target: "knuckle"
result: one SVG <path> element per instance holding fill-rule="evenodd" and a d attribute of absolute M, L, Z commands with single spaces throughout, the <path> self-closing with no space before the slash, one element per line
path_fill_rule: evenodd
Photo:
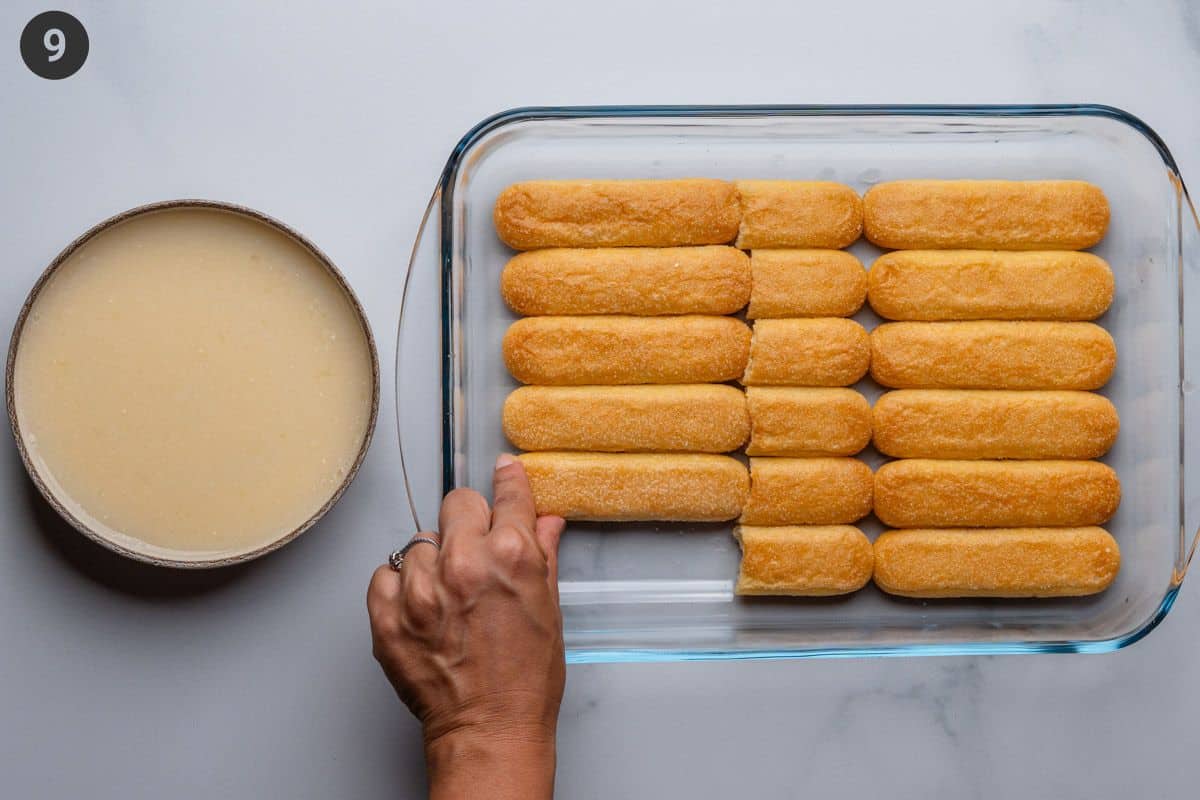
<path fill-rule="evenodd" d="M 449 550 L 442 561 L 442 567 L 444 579 L 447 586 L 460 592 L 473 590 L 483 585 L 487 579 L 487 572 L 486 567 L 478 557 L 471 553 L 459 549 Z"/>
<path fill-rule="evenodd" d="M 389 567 L 384 566 L 377 569 L 372 577 L 367 589 L 367 605 L 369 610 L 393 605 L 398 599 L 398 589 L 394 574 Z"/>
<path fill-rule="evenodd" d="M 398 671 L 402 671 L 406 661 L 406 649 L 401 642 L 393 640 L 382 640 L 377 638 L 373 641 L 372 654 L 374 658 L 384 669 L 389 676 Z"/>
<path fill-rule="evenodd" d="M 444 500 L 444 504 L 448 506 L 461 506 L 465 508 L 486 508 L 486 501 L 480 493 L 472 489 L 464 487 L 459 487 L 447 494 Z"/>
<path fill-rule="evenodd" d="M 402 635 L 403 625 L 398 611 L 388 611 L 390 612 L 375 614 L 371 620 L 371 624 L 376 651 L 399 639 Z"/>
<path fill-rule="evenodd" d="M 440 603 L 434 585 L 426 577 L 417 575 L 410 578 L 406 585 L 405 605 L 409 616 L 416 623 L 428 622 L 438 617 L 440 609 Z"/>
<path fill-rule="evenodd" d="M 509 569 L 515 569 L 521 567 L 525 562 L 530 561 L 532 549 L 530 545 L 529 537 L 519 530 L 511 526 L 502 526 L 492 531 L 488 538 L 493 553 L 498 562 Z"/>
<path fill-rule="evenodd" d="M 395 608 L 400 601 L 400 597 L 394 581 L 376 581 L 372 579 L 370 587 L 367 587 L 367 614 L 371 616 L 372 620 L 381 614 L 387 614 L 391 608 Z"/>

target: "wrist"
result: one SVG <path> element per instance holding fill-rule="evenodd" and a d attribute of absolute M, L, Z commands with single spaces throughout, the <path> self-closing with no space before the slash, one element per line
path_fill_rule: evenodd
<path fill-rule="evenodd" d="M 552 797 L 556 758 L 554 732 L 544 726 L 467 726 L 425 740 L 425 755 L 432 798 L 444 797 L 535 798 L 548 798 Z"/>
<path fill-rule="evenodd" d="M 425 744 L 426 762 L 431 771 L 443 768 L 451 764 L 517 758 L 523 761 L 555 758 L 555 744 L 553 736 L 544 731 L 487 731 L 469 730 L 445 734 Z"/>

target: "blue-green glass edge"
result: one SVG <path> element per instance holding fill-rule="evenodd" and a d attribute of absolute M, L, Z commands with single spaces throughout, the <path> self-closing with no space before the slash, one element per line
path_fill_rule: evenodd
<path fill-rule="evenodd" d="M 1155 130 L 1135 115 L 1116 107 L 1099 104 L 966 105 L 863 105 L 784 105 L 710 106 L 688 105 L 520 107 L 497 113 L 479 122 L 462 137 L 451 152 L 439 181 L 440 204 L 439 231 L 441 265 L 442 433 L 442 492 L 455 484 L 453 439 L 454 411 L 454 370 L 452 243 L 452 216 L 454 185 L 463 158 L 483 136 L 506 125 L 527 120 L 641 117 L 841 116 L 922 116 L 1003 117 L 1088 116 L 1109 118 L 1135 129 L 1153 145 L 1187 198 L 1187 191 L 1172 153 Z M 1047 653 L 1109 653 L 1142 640 L 1162 622 L 1177 599 L 1179 583 L 1170 586 L 1155 613 L 1139 627 L 1121 636 L 1093 641 L 961 642 L 956 643 L 798 649 L 693 649 L 567 648 L 567 663 L 640 663 L 709 660 L 772 660 L 776 659 L 991 655 Z M 1183 432 L 1181 428 L 1180 522 L 1183 518 Z M 1181 347 L 1179 391 L 1182 415 L 1183 357 Z M 1179 291 L 1179 319 L 1183 321 L 1183 291 Z"/>

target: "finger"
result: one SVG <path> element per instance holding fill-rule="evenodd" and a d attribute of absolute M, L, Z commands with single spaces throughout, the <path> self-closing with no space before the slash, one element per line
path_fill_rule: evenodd
<path fill-rule="evenodd" d="M 511 528 L 532 537 L 534 532 L 536 517 L 535 507 L 529 483 L 523 467 L 514 457 L 508 454 L 501 454 L 497 460 L 493 481 L 494 487 L 493 494 L 494 502 L 491 523 L 492 530 L 500 528 Z"/>
<path fill-rule="evenodd" d="M 447 494 L 443 500 L 439 516 L 439 528 L 444 546 L 453 546 L 455 539 L 468 539 L 481 537 L 487 532 L 490 525 L 490 510 L 486 500 L 476 491 L 465 488 L 458 488 Z"/>
<path fill-rule="evenodd" d="M 535 528 L 535 538 L 552 571 L 552 577 L 556 577 L 558 547 L 562 533 L 565 527 L 565 520 L 558 516 L 548 515 L 537 518 Z"/>
<path fill-rule="evenodd" d="M 535 538 L 538 544 L 546 558 L 548 569 L 547 577 L 552 595 L 557 605 L 559 599 L 558 588 L 558 550 L 562 533 L 565 527 L 565 520 L 561 517 L 548 515 L 537 518 L 535 526 Z"/>
<path fill-rule="evenodd" d="M 381 620 L 399 609 L 402 601 L 403 589 L 400 575 L 391 569 L 390 565 L 382 565 L 375 570 L 370 581 L 367 593 L 367 604 L 368 614 L 373 627 Z"/>
<path fill-rule="evenodd" d="M 420 543 L 408 552 L 410 556 L 425 550 L 432 551 L 435 555 L 426 557 L 424 553 L 412 564 L 406 559 L 401 572 L 403 578 L 404 614 L 414 631 L 427 631 L 439 625 L 442 615 L 442 607 L 439 601 L 438 583 L 440 582 L 435 548 L 431 545 Z"/>

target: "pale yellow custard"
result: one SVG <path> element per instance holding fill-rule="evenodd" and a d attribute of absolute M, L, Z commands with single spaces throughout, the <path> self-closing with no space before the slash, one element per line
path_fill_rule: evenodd
<path fill-rule="evenodd" d="M 372 424 L 376 388 L 371 343 L 353 303 L 338 281 L 311 252 L 274 227 L 242 215 L 206 208 L 176 208 L 135 216 L 100 232 L 68 257 L 49 278 L 29 310 L 16 351 L 12 388 L 18 425 L 34 470 L 74 517 L 118 545 L 162 559 L 237 556 L 274 542 L 306 522 L 332 498 L 353 468 Z"/>

